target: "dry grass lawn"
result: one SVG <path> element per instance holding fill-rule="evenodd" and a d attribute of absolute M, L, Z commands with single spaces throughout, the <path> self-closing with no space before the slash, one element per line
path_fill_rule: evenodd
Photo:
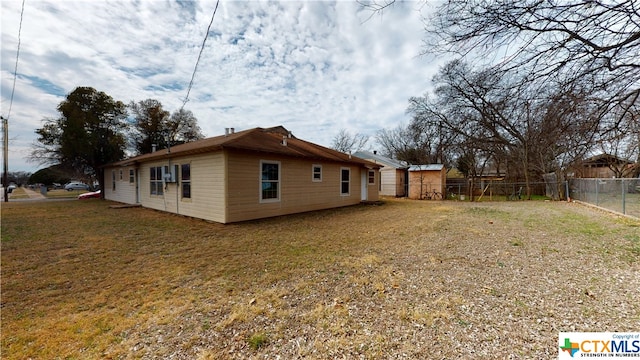
<path fill-rule="evenodd" d="M 380 206 L 364 205 L 223 226 L 141 208 L 108 209 L 109 202 L 95 200 L 77 201 L 14 202 L 2 205 L 1 280 L 1 354 L 3 359 L 134 359 L 363 358 L 367 359 L 420 358 L 556 358 L 559 331 L 639 331 L 640 319 L 640 223 L 574 204 L 546 202 L 467 203 L 416 201 L 390 199 Z"/>

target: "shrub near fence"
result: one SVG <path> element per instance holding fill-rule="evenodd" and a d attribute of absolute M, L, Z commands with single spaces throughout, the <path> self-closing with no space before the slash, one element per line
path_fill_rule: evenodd
<path fill-rule="evenodd" d="M 571 199 L 577 200 L 595 205 L 610 210 L 635 217 L 640 218 L 640 178 L 615 179 L 592 178 L 569 179 L 569 195 Z"/>

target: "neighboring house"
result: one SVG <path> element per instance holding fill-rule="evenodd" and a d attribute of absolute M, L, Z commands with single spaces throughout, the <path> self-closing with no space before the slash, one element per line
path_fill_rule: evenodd
<path fill-rule="evenodd" d="M 284 128 L 280 126 L 266 129 L 258 128 L 237 132 L 229 131 L 224 135 L 188 143 L 142 155 L 107 165 L 105 169 L 105 199 L 130 204 L 139 204 L 145 207 L 222 223 L 228 223 L 357 204 L 363 201 L 375 201 L 379 199 L 377 188 L 380 165 L 296 138 Z"/>
<path fill-rule="evenodd" d="M 357 151 L 353 155 L 373 162 L 382 166 L 380 170 L 379 195 L 401 197 L 407 196 L 407 186 L 408 170 L 409 166 L 403 162 L 379 155 L 375 150 L 373 153 L 365 151 Z"/>
<path fill-rule="evenodd" d="M 408 175 L 408 197 L 412 199 L 422 199 L 426 198 L 428 193 L 436 192 L 440 193 L 443 199 L 445 198 L 446 173 L 446 169 L 443 164 L 428 164 L 424 165 L 413 165 L 408 168 Z"/>
<path fill-rule="evenodd" d="M 584 178 L 614 178 L 633 177 L 637 165 L 630 161 L 622 159 L 612 155 L 606 154 L 596 155 L 582 161 L 578 167 L 574 172 L 575 177 Z"/>

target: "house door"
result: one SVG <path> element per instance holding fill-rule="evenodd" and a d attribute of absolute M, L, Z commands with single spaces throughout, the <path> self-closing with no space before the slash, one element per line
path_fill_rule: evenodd
<path fill-rule="evenodd" d="M 361 170 L 361 201 L 366 201 L 368 197 L 367 187 L 368 183 L 367 182 L 368 180 L 367 175 L 368 175 L 366 170 L 364 171 Z"/>

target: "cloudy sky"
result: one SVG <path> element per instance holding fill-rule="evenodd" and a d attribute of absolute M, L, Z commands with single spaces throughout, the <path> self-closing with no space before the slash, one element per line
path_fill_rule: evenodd
<path fill-rule="evenodd" d="M 429 2 L 399 2 L 379 16 L 361 8 L 356 1 L 295 1 L 275 2 L 222 0 L 219 5 L 198 68 L 186 108 L 193 112 L 206 136 L 222 135 L 227 126 L 237 130 L 283 125 L 297 137 L 327 146 L 341 129 L 371 136 L 370 146 L 375 147 L 374 135 L 381 128 L 394 128 L 410 119 L 405 113 L 408 98 L 425 93 L 441 61 L 420 55 L 424 35 L 422 20 L 433 4 Z M 160 101 L 166 110 L 173 112 L 182 106 L 199 52 L 216 3 L 208 1 L 59 1 L 25 0 L 15 90 L 11 103 L 22 0 L 1 0 L 1 115 L 9 120 L 9 171 L 34 171 L 42 167 L 26 160 L 35 139 L 34 130 L 41 127 L 44 118 L 57 116 L 56 107 L 76 86 L 90 86 L 126 103 L 152 98 Z"/>

